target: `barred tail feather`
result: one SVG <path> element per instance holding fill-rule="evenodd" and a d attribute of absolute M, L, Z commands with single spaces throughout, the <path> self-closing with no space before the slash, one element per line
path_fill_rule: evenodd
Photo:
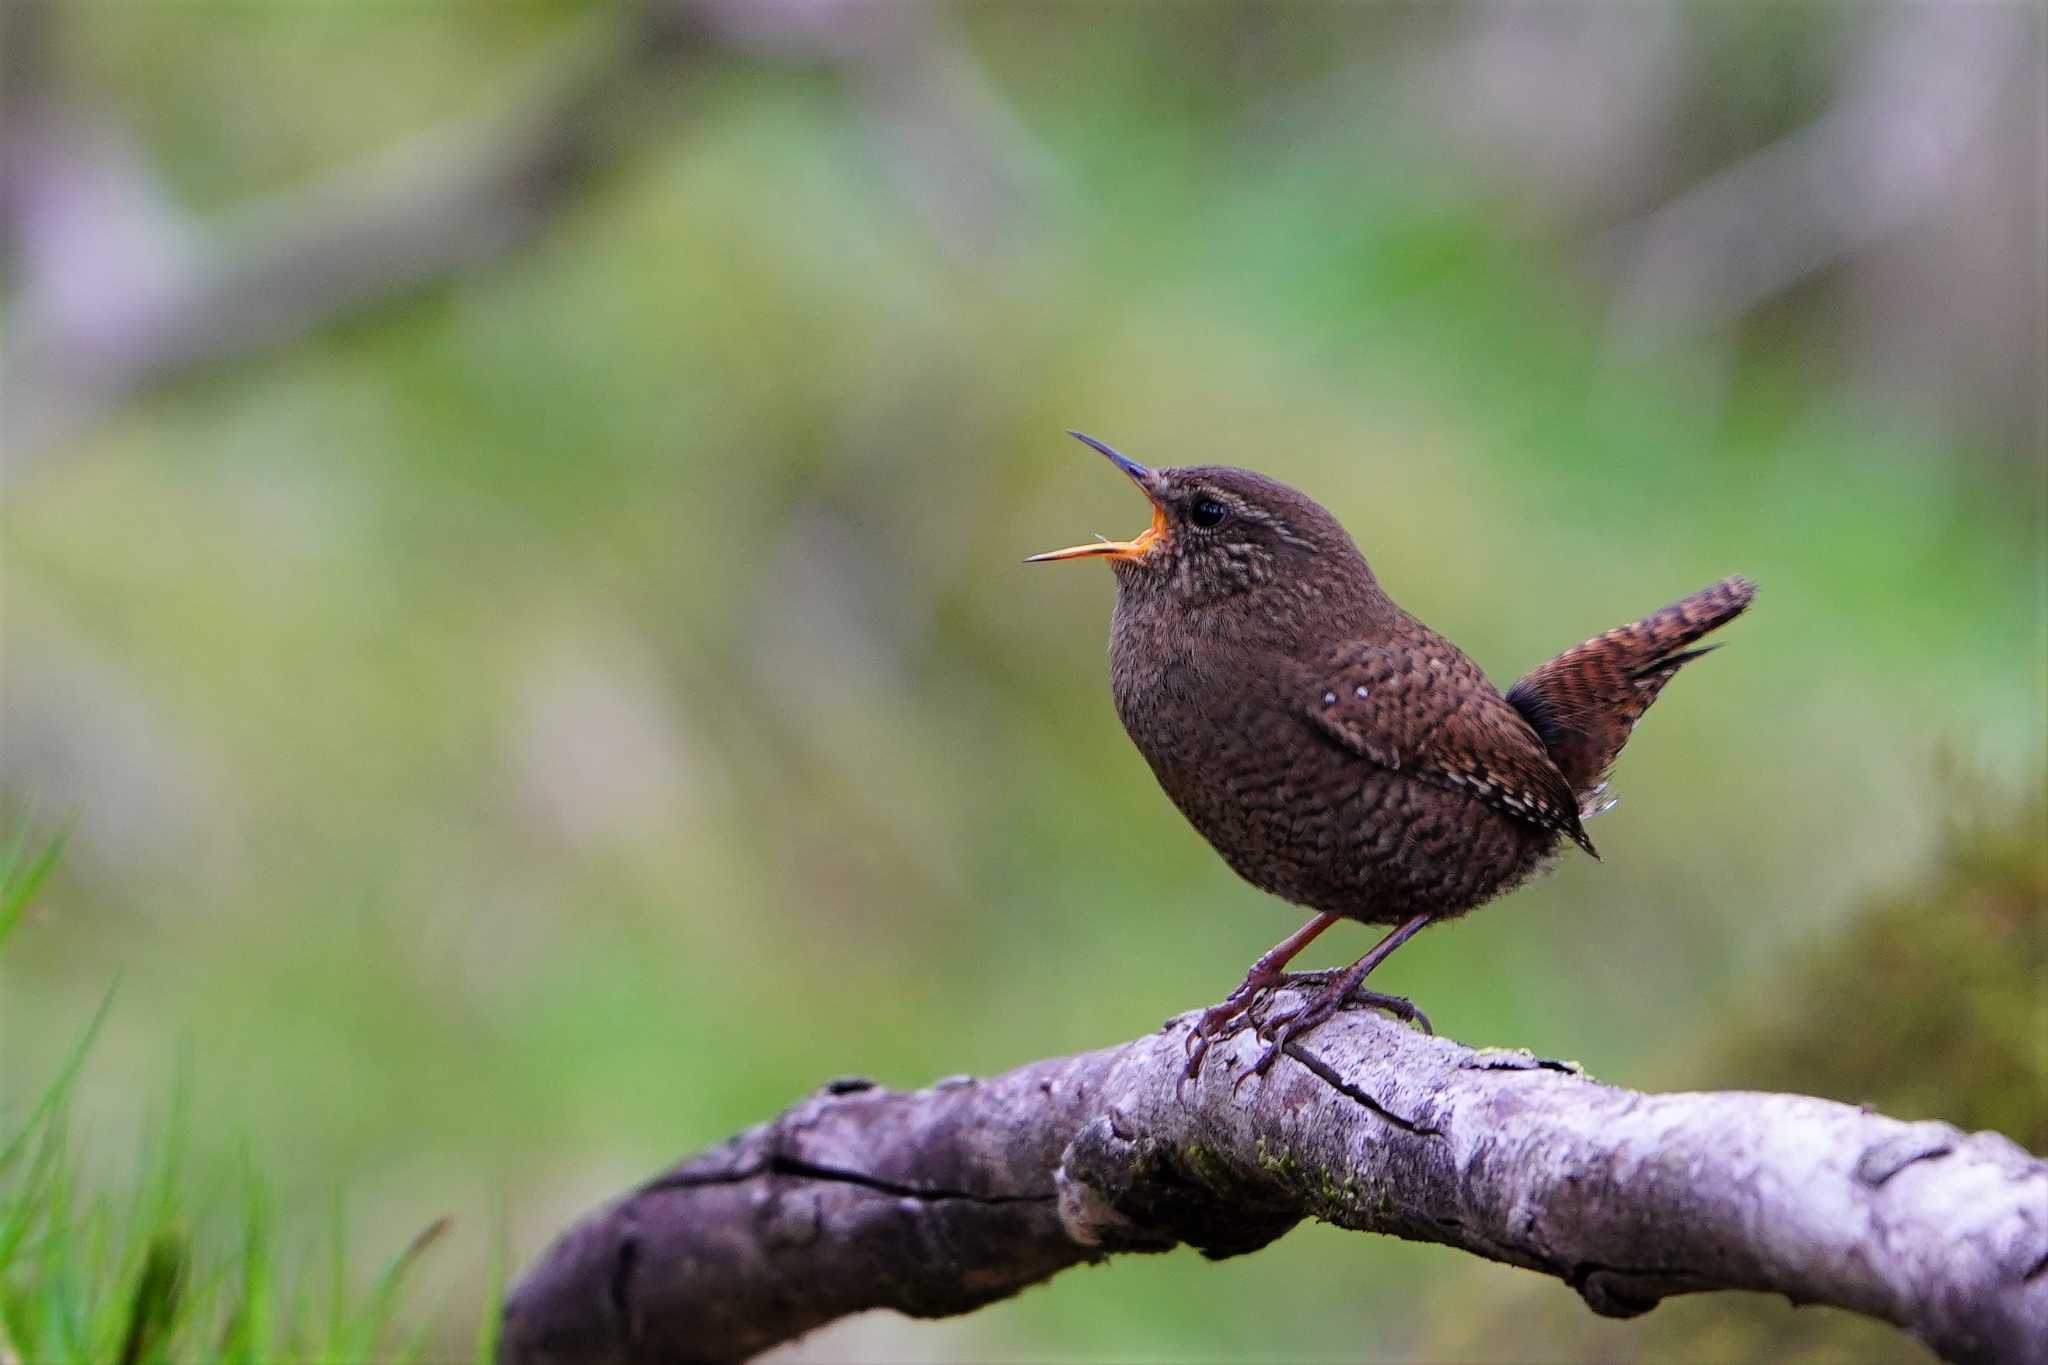
<path fill-rule="evenodd" d="M 1636 723 L 1679 669 L 1716 646 L 1687 647 L 1739 615 L 1754 598 L 1756 586 L 1745 578 L 1731 577 L 1697 592 L 1641 620 L 1596 636 L 1533 670 L 1508 690 L 1507 699 L 1534 729 L 1584 807 L 1599 809 L 1604 779 Z"/>

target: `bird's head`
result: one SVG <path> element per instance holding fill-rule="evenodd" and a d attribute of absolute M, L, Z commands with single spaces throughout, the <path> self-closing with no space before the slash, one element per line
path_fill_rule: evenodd
<path fill-rule="evenodd" d="M 1287 485 L 1245 469 L 1216 465 L 1151 469 L 1090 436 L 1069 432 L 1116 464 L 1152 503 L 1152 525 L 1128 541 L 1102 540 L 1029 557 L 1030 563 L 1089 558 L 1107 559 L 1124 593 L 1165 594 L 1190 605 L 1213 602 L 1261 591 L 1316 592 L 1343 582 L 1372 582 L 1354 542 L 1332 515 L 1310 497 Z"/>

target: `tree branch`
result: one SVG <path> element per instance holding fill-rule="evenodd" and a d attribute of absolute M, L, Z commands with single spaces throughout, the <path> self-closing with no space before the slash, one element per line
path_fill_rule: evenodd
<path fill-rule="evenodd" d="M 1848 1308 L 1894 1323 L 1955 1361 L 2048 1360 L 2048 1165 L 2000 1135 L 1901 1121 L 1807 1096 L 1735 1092 L 1650 1095 L 1598 1084 L 1567 1064 L 1427 1037 L 1362 1011 L 1326 1023 L 1263 1078 L 1233 1093 L 1232 1080 L 1255 1054 L 1249 1033 L 1218 1049 L 1183 1105 L 1174 1095 L 1191 1015 L 1122 1047 L 1034 1063 L 990 1080 L 955 1078 L 912 1093 L 842 1080 L 591 1214 L 559 1237 L 508 1296 L 499 1359 L 507 1365 L 743 1359 L 841 1316 L 878 1307 L 931 1318 L 968 1312 L 1086 1260 L 1188 1244 L 1215 1258 L 1257 1250 L 1305 1218 L 1445 1245 L 1561 1278 L 1601 1315 L 1634 1316 L 1675 1293 L 1742 1288 Z"/>

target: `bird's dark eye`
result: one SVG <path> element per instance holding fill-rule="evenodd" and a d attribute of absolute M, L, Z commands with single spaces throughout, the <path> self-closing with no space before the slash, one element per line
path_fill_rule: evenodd
<path fill-rule="evenodd" d="M 1216 499 L 1203 497 L 1195 501 L 1190 510 L 1190 519 L 1195 526 L 1205 529 L 1212 529 L 1222 524 L 1228 518 L 1228 509 Z"/>

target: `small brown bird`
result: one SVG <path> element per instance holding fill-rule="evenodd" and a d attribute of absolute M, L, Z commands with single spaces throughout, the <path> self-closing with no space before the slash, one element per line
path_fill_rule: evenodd
<path fill-rule="evenodd" d="M 1605 776 L 1639 718 L 1681 667 L 1707 650 L 1687 647 L 1744 611 L 1755 591 L 1749 580 L 1729 577 L 1639 621 L 1595 637 L 1540 666 L 1502 695 L 1468 656 L 1389 599 L 1351 538 L 1328 511 L 1298 490 L 1247 470 L 1217 465 L 1152 470 L 1091 437 L 1072 432 L 1128 474 L 1153 504 L 1152 526 L 1130 541 L 1103 541 L 1034 556 L 1028 562 L 1104 557 L 1118 585 L 1110 645 L 1112 694 L 1121 722 L 1171 800 L 1235 871 L 1254 885 L 1318 913 L 1251 966 L 1241 985 L 1197 1021 L 1184 1080 L 1195 1076 L 1212 1041 L 1254 1025 L 1269 1044 L 1247 1076 L 1266 1072 L 1290 1040 L 1354 1001 L 1429 1026 L 1407 1000 L 1363 989 L 1364 977 L 1420 928 L 1482 905 L 1538 872 L 1569 841 L 1597 857 L 1581 822 L 1608 806 Z M 1340 918 L 1395 927 L 1342 974 L 1284 974 L 1288 961 Z M 1252 1013 L 1277 985 L 1324 979 L 1304 1006 L 1261 1021 Z"/>

